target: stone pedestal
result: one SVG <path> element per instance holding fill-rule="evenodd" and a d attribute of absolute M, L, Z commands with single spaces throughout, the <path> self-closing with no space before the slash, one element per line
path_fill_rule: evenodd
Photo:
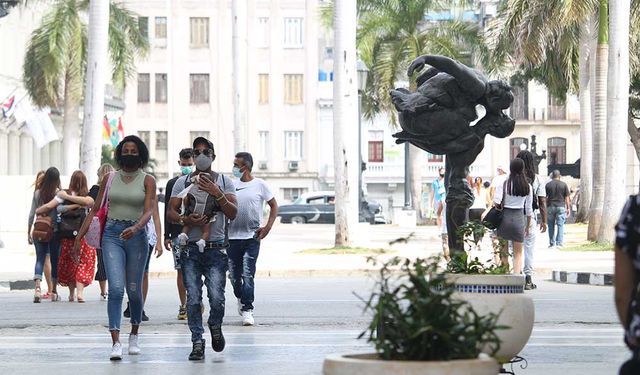
<path fill-rule="evenodd" d="M 400 227 L 407 228 L 416 228 L 416 210 L 395 209 L 394 212 L 394 223 Z"/>

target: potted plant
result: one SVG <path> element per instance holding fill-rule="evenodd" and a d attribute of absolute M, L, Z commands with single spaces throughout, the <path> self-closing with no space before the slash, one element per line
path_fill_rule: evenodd
<path fill-rule="evenodd" d="M 468 303 L 456 298 L 455 286 L 448 281 L 446 275 L 438 272 L 438 261 L 419 259 L 412 261 L 396 257 L 383 264 L 374 291 L 366 302 L 365 310 L 372 314 L 372 320 L 367 330 L 361 334 L 360 338 L 367 336 L 367 341 L 374 345 L 376 353 L 328 356 L 322 369 L 325 375 L 376 375 L 390 374 L 451 375 L 455 374 L 474 375 L 497 375 L 500 366 L 492 356 L 498 351 L 501 345 L 497 330 L 501 328 L 498 323 L 498 313 L 480 314 Z"/>
<path fill-rule="evenodd" d="M 527 343 L 532 332 L 535 315 L 533 300 L 524 293 L 524 275 L 513 275 L 509 273 L 508 254 L 502 254 L 503 244 L 502 240 L 493 244 L 493 257 L 485 262 L 480 261 L 478 257 L 471 256 L 475 249 L 478 249 L 487 229 L 483 224 L 472 220 L 459 228 L 458 234 L 464 240 L 465 252 L 454 254 L 447 265 L 445 278 L 454 285 L 456 291 L 455 296 L 469 303 L 478 314 L 499 314 L 498 324 L 509 328 L 500 331 L 498 335 L 502 344 L 495 357 L 501 363 L 508 362 L 517 356 Z M 501 258 L 503 264 L 498 264 L 496 258 Z"/>

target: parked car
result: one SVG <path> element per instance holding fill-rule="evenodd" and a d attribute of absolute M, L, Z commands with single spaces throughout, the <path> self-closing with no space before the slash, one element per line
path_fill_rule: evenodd
<path fill-rule="evenodd" d="M 333 202 L 335 201 L 335 193 L 331 191 L 314 192 L 306 193 L 297 198 L 293 203 L 279 206 L 278 216 L 281 216 L 281 223 L 291 223 L 295 224 L 312 223 L 335 223 L 335 207 Z M 382 206 L 376 202 L 363 201 L 360 208 L 359 221 L 374 224 L 386 224 L 386 219 L 382 211 Z"/>

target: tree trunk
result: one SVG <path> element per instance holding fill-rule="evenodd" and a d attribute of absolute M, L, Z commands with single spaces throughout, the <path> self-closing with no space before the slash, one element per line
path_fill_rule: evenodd
<path fill-rule="evenodd" d="M 635 119 L 629 111 L 628 116 L 628 133 L 635 150 L 637 159 L 640 161 L 640 130 L 635 123 Z"/>
<path fill-rule="evenodd" d="M 106 79 L 108 72 L 108 45 L 109 1 L 90 1 L 89 10 L 89 21 L 88 54 L 84 103 L 84 116 L 82 140 L 81 168 L 89 180 L 89 185 L 96 181 L 97 177 L 96 173 L 101 161 L 101 141 L 102 125 L 104 114 L 104 95 Z"/>
<path fill-rule="evenodd" d="M 613 243 L 615 236 L 614 228 L 626 199 L 626 184 L 627 152 L 628 138 L 626 129 L 628 122 L 629 88 L 630 79 L 629 66 L 629 40 L 630 0 L 619 0 L 610 2 L 609 15 L 609 31 L 610 29 L 608 72 L 607 107 L 606 152 L 607 157 L 606 162 L 605 195 L 604 205 L 607 209 L 602 211 L 602 218 L 599 229 L 598 242 Z"/>
<path fill-rule="evenodd" d="M 233 133 L 234 143 L 234 154 L 242 151 L 246 151 L 247 107 L 247 5 L 245 0 L 232 0 L 232 42 L 233 64 L 233 90 L 234 124 Z"/>
<path fill-rule="evenodd" d="M 79 103 L 73 95 L 69 92 L 70 88 L 65 83 L 64 96 L 63 133 L 63 175 L 70 176 L 73 172 L 79 168 L 80 152 L 80 136 Z"/>
<path fill-rule="evenodd" d="M 608 59 L 608 9 L 607 0 L 600 0 L 598 43 L 596 54 L 596 66 L 595 99 L 593 106 L 594 114 L 593 135 L 593 153 L 592 157 L 593 179 L 592 199 L 589 212 L 588 239 L 591 241 L 597 241 L 600 229 L 604 200 L 604 195 L 606 159 L 606 148 L 607 102 L 607 81 Z"/>
<path fill-rule="evenodd" d="M 580 145 L 581 153 L 580 184 L 580 203 L 578 209 L 576 220 L 578 222 L 587 222 L 591 200 L 592 178 L 592 142 L 591 100 L 590 77 L 590 67 L 593 62 L 592 57 L 592 51 L 590 47 L 590 43 L 593 36 L 590 25 L 581 30 L 580 50 L 579 77 L 580 123 Z"/>
<path fill-rule="evenodd" d="M 416 213 L 416 220 L 417 224 L 422 224 L 426 223 L 426 219 L 423 217 L 422 200 L 422 169 L 424 158 L 424 151 L 412 145 L 409 146 L 410 152 L 410 167 L 411 179 L 410 177 L 411 185 L 411 197 L 412 207 Z"/>
<path fill-rule="evenodd" d="M 334 148 L 335 199 L 335 246 L 350 246 L 359 218 L 358 176 L 359 170 L 357 150 L 358 134 L 357 102 L 356 47 L 356 31 L 357 19 L 355 2 L 348 0 L 335 0 L 334 5 L 335 56 L 334 63 L 333 104 Z"/>

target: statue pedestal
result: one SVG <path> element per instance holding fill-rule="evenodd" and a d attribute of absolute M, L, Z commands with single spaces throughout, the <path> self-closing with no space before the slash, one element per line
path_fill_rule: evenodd
<path fill-rule="evenodd" d="M 394 209 L 394 224 L 400 227 L 407 228 L 416 228 L 416 211 L 411 209 L 405 210 L 407 209 Z"/>

